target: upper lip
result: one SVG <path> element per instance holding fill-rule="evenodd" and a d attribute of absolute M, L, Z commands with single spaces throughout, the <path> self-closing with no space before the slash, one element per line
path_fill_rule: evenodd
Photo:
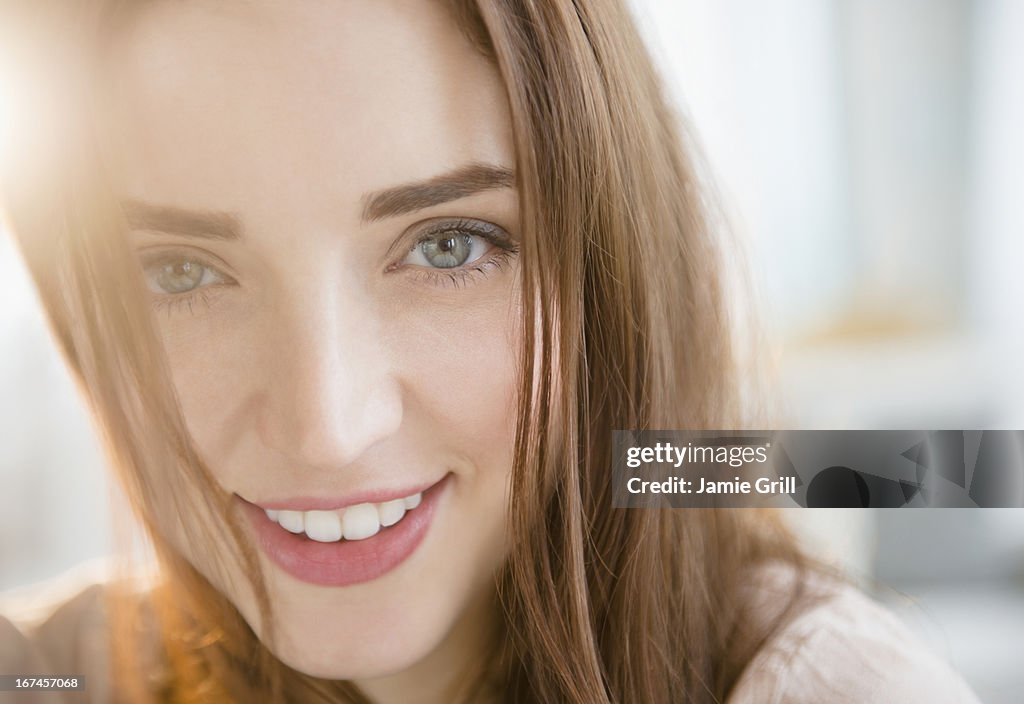
<path fill-rule="evenodd" d="M 248 502 L 266 510 L 290 510 L 299 511 L 322 510 L 335 510 L 362 503 L 379 503 L 402 498 L 426 491 L 441 481 L 441 479 L 400 488 L 369 488 L 341 496 L 303 496 Z"/>

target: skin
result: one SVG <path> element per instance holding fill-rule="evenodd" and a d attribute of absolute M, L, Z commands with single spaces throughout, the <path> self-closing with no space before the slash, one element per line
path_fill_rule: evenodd
<path fill-rule="evenodd" d="M 468 42 L 441 3 L 392 1 L 216 2 L 196 1 L 148 4 L 130 18 L 112 49 L 119 194 L 127 202 L 233 218 L 242 238 L 218 241 L 140 225 L 129 236 L 140 257 L 188 428 L 221 488 L 255 503 L 298 496 L 344 496 L 364 489 L 415 486 L 452 474 L 426 539 L 410 559 L 377 580 L 344 587 L 316 586 L 291 577 L 263 557 L 279 640 L 270 647 L 287 665 L 316 676 L 354 680 L 377 701 L 450 701 L 496 617 L 489 605 L 494 576 L 504 556 L 508 474 L 513 446 L 515 370 L 519 313 L 516 255 L 495 246 L 454 278 L 410 255 L 424 224 L 438 218 L 468 218 L 499 226 L 513 240 L 518 234 L 515 188 L 493 188 L 419 210 L 370 221 L 362 217 L 368 194 L 435 177 L 472 163 L 511 168 L 514 161 L 508 104 L 496 69 Z M 186 544 L 180 548 L 226 593 L 261 638 L 266 630 L 242 575 L 219 576 L 209 555 Z M 185 297 L 162 291 L 164 266 L 187 260 L 206 266 L 198 288 Z"/>

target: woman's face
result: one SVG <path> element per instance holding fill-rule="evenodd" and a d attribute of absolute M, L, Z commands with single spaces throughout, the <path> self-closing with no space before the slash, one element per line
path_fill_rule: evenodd
<path fill-rule="evenodd" d="M 267 572 L 279 641 L 275 653 L 289 665 L 313 675 L 369 681 L 419 667 L 450 667 L 478 636 L 495 571 L 503 559 L 507 477 L 512 453 L 519 311 L 516 242 L 518 229 L 510 120 L 502 83 L 492 64 L 474 49 L 441 3 L 391 0 L 274 2 L 152 2 L 137 12 L 113 48 L 120 189 L 189 430 L 220 486 L 229 494 Z M 214 578 L 259 634 L 267 633 L 245 580 Z M 203 545 L 181 547 L 203 573 L 216 574 Z"/>

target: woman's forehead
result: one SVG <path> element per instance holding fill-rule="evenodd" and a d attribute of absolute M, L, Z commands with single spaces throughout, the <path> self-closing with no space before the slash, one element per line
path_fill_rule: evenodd
<path fill-rule="evenodd" d="M 495 67 L 469 43 L 441 3 L 380 0 L 277 2 L 191 0 L 152 4 L 132 18 L 112 49 L 113 71 L 112 123 L 123 196 L 183 207 L 229 210 L 257 218 L 319 214 L 336 220 L 356 217 L 362 194 L 430 176 L 470 163 L 513 164 L 512 141 L 505 93 Z"/>

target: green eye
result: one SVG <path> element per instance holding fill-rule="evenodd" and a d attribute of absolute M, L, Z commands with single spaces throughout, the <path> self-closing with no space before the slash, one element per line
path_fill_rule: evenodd
<path fill-rule="evenodd" d="M 218 271 L 191 257 L 170 255 L 158 258 L 146 264 L 144 268 L 145 278 L 148 288 L 153 292 L 158 294 L 175 295 L 186 294 L 210 285 L 224 282 L 224 278 Z"/>
<path fill-rule="evenodd" d="M 454 269 L 475 262 L 485 255 L 492 245 L 482 237 L 462 230 L 452 229 L 437 232 L 428 236 L 417 243 L 407 257 L 405 263 L 436 269 Z"/>
<path fill-rule="evenodd" d="M 187 260 L 182 262 L 169 263 L 162 266 L 156 280 L 161 290 L 168 293 L 182 293 L 190 291 L 196 288 L 202 280 L 205 269 L 201 264 Z"/>
<path fill-rule="evenodd" d="M 474 252 L 474 238 L 470 235 L 456 231 L 445 231 L 437 234 L 419 243 L 418 247 L 424 259 L 428 265 L 438 268 L 453 268 L 461 266 L 466 263 Z"/>
<path fill-rule="evenodd" d="M 435 285 L 460 287 L 473 281 L 478 277 L 485 277 L 516 257 L 518 253 L 518 244 L 506 231 L 496 224 L 472 218 L 439 218 L 418 223 L 405 234 L 412 242 L 404 258 L 390 266 L 389 270 L 404 270 L 407 275 L 414 276 Z"/>

